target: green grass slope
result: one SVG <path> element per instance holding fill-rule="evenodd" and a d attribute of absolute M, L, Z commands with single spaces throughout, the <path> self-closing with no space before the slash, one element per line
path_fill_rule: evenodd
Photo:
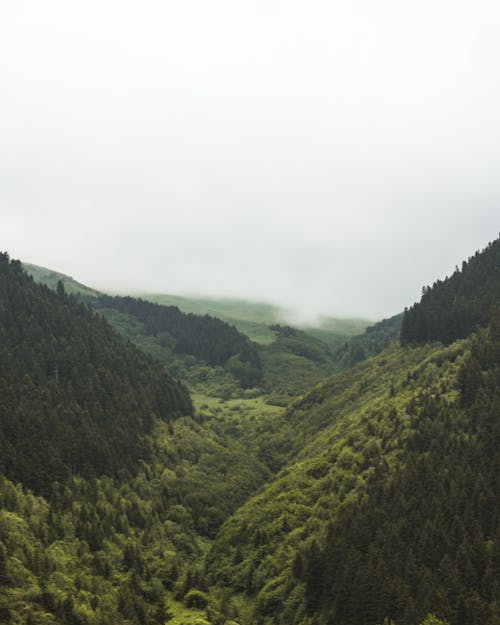
<path fill-rule="evenodd" d="M 222 319 L 236 327 L 254 341 L 260 344 L 266 345 L 273 342 L 275 337 L 269 326 L 278 324 L 287 325 L 292 323 L 290 313 L 272 304 L 228 298 L 212 298 L 179 296 L 164 294 L 145 294 L 140 297 L 165 305 L 175 305 L 185 312 L 200 314 L 207 314 Z M 323 341 L 331 347 L 336 345 L 350 337 L 362 333 L 370 322 L 364 319 L 323 317 L 316 324 L 308 323 L 293 322 L 294 326 Z"/>
<path fill-rule="evenodd" d="M 65 290 L 68 294 L 78 294 L 92 297 L 99 295 L 98 291 L 81 283 L 78 282 L 71 277 L 59 272 L 33 264 L 27 263 L 22 263 L 23 268 L 28 274 L 32 276 L 35 281 L 46 285 L 51 289 L 55 290 L 59 281 L 63 283 Z"/>

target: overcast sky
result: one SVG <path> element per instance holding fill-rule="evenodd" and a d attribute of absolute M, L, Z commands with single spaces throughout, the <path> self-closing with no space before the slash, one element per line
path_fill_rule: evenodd
<path fill-rule="evenodd" d="M 386 0 L 302 1 L 252 0 L 100 1 L 2 0 L 0 8 L 0 247 L 16 258 L 57 269 L 99 289 L 226 295 L 266 300 L 299 310 L 305 317 L 320 313 L 378 318 L 396 313 L 419 297 L 422 286 L 453 271 L 454 266 L 496 237 L 500 228 L 500 5 L 495 1 Z"/>

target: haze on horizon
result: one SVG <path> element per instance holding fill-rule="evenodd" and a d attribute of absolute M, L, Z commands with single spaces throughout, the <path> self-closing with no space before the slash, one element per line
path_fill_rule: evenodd
<path fill-rule="evenodd" d="M 421 286 L 450 274 L 456 265 L 498 236 L 500 208 L 500 71 L 500 8 L 496 2 L 432 1 L 404 3 L 395 0 L 340 2 L 189 0 L 183 2 L 92 0 L 84 3 L 19 1 L 0 5 L 0 248 L 17 258 L 60 271 L 96 288 L 128 292 L 192 293 L 261 300 L 294 309 L 304 318 L 322 314 L 376 318 L 395 314 L 420 297 Z"/>

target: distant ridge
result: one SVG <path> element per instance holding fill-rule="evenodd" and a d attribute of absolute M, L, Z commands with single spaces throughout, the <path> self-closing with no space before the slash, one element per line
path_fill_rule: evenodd
<path fill-rule="evenodd" d="M 28 274 L 32 275 L 35 281 L 42 283 L 55 290 L 59 281 L 63 283 L 65 290 L 68 294 L 74 294 L 96 296 L 100 294 L 100 292 L 77 281 L 71 277 L 57 271 L 29 263 L 23 262 L 22 265 L 25 270 Z"/>
<path fill-rule="evenodd" d="M 296 321 L 292 312 L 266 302 L 258 302 L 234 298 L 213 298 L 198 296 L 186 296 L 152 293 L 145 293 L 140 295 L 144 299 L 165 305 L 175 305 L 185 312 L 200 314 L 207 314 L 220 318 L 236 327 L 257 343 L 266 344 L 273 342 L 275 338 L 270 326 L 277 324 L 288 325 L 298 328 L 323 341 L 332 348 L 338 345 L 350 337 L 360 334 L 373 322 L 362 318 L 340 318 L 322 315 L 316 323 Z"/>

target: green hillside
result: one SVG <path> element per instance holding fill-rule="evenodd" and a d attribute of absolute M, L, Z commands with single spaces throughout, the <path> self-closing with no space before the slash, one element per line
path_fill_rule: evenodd
<path fill-rule="evenodd" d="M 232 326 L 212 317 L 180 312 L 177 307 L 165 306 L 129 297 L 124 298 L 102 296 L 84 300 L 103 315 L 125 336 L 165 365 L 170 372 L 183 379 L 193 391 L 227 399 L 247 395 L 264 397 L 268 403 L 284 406 L 338 368 L 329 347 L 323 342 L 307 333 L 287 326 L 274 325 L 268 327 L 274 341 L 266 345 L 254 343 Z"/>
<path fill-rule="evenodd" d="M 333 355 L 329 344 L 284 323 L 270 323 L 273 341 L 257 346 L 230 326 L 132 298 L 93 298 L 93 304 L 128 338 L 156 357 L 146 357 L 72 296 L 37 285 L 4 254 L 0 276 L 0 313 L 3 324 L 0 487 L 0 623 L 67 625 L 166 625 L 500 625 L 500 272 L 496 241 L 463 265 L 461 271 L 425 290 L 420 302 L 401 315 L 383 321 L 341 345 Z M 238 355 L 250 345 L 259 357 L 261 377 L 256 385 L 242 388 L 233 369 L 247 362 Z M 193 389 L 194 413 L 185 390 L 157 362 L 175 371 Z M 103 463 L 103 439 L 112 451 L 109 466 Z M 462 329 L 459 338 L 450 336 L 449 325 Z M 61 475 L 59 457 L 68 470 Z"/>
<path fill-rule="evenodd" d="M 225 523 L 207 560 L 207 568 L 211 582 L 245 598 L 248 612 L 242 623 L 309 623 L 308 618 L 318 612 L 328 588 L 323 571 L 328 563 L 318 563 L 326 550 L 329 527 L 366 500 L 373 482 L 393 480 L 406 464 L 405 447 L 418 433 L 419 408 L 414 415 L 406 408 L 413 403 L 419 407 L 422 393 L 441 394 L 444 402 L 454 400 L 457 375 L 467 346 L 459 345 L 447 349 L 426 346 L 412 350 L 394 348 L 319 386 L 290 408 L 286 415 L 293 433 L 287 444 L 288 461 L 283 469 L 260 494 L 250 500 Z M 381 602 L 380 611 L 372 613 L 373 619 L 364 619 L 360 612 L 353 613 L 351 620 L 338 620 L 339 623 L 382 623 L 385 616 L 402 616 L 391 612 L 390 604 Z M 360 600 L 364 586 L 352 587 L 346 571 L 341 596 L 357 593 L 351 601 L 361 609 L 367 599 Z M 345 568 L 351 561 L 350 542 L 345 538 L 344 551 L 335 560 Z M 396 622 L 415 623 L 426 614 L 417 611 L 411 618 Z M 366 539 L 376 530 L 375 526 L 366 530 Z M 408 558 L 406 553 L 395 553 L 393 557 Z M 409 598 L 403 595 L 397 598 L 403 603 Z"/>
<path fill-rule="evenodd" d="M 222 522 L 270 477 L 270 469 L 230 426 L 216 427 L 223 420 L 214 406 L 192 417 L 192 405 L 185 388 L 167 375 L 162 367 L 120 337 L 106 321 L 66 294 L 61 284 L 56 292 L 35 283 L 23 270 L 20 263 L 3 254 L 0 258 L 0 387 L 2 391 L 0 417 L 0 622 L 8 624 L 111 625 L 117 623 L 162 623 L 173 614 L 200 620 L 202 612 L 178 603 L 192 583 L 204 554 Z M 248 414 L 248 434 L 261 450 L 263 405 L 257 416 Z M 239 410 L 242 419 L 246 405 L 232 404 L 231 417 Z M 267 408 L 272 420 L 277 409 Z"/>
<path fill-rule="evenodd" d="M 59 279 L 71 288 L 73 294 L 102 315 L 125 337 L 164 365 L 171 374 L 182 379 L 194 392 L 222 398 L 241 397 L 246 389 L 251 389 L 251 396 L 264 395 L 267 402 L 283 406 L 340 367 L 328 346 L 345 340 L 346 335 L 335 334 L 337 325 L 344 332 L 364 326 L 362 321 L 323 320 L 326 330 L 316 328 L 307 331 L 293 330 L 293 337 L 285 337 L 278 324 L 272 323 L 279 309 L 265 304 L 257 304 L 235 300 L 198 300 L 158 295 L 159 304 L 138 298 L 111 296 L 96 292 L 59 273 L 29 265 L 34 277 L 55 289 Z M 249 324 L 258 330 L 259 342 L 250 341 L 243 331 Z M 227 319 L 240 319 L 239 328 L 221 320 L 227 312 Z M 205 313 L 207 302 L 214 306 L 207 311 L 217 313 L 218 317 Z M 184 305 L 184 312 L 176 305 Z"/>
<path fill-rule="evenodd" d="M 405 311 L 402 323 L 401 340 L 405 344 L 436 340 L 446 344 L 467 336 L 476 329 L 487 324 L 500 300 L 500 236 L 485 249 L 462 263 L 461 271 L 457 267 L 453 275 L 443 281 L 439 280 L 435 282 L 432 288 L 428 287 L 424 288 L 421 300 Z"/>
<path fill-rule="evenodd" d="M 290 321 L 291 313 L 271 304 L 227 298 L 188 297 L 163 294 L 142 294 L 142 298 L 164 305 L 175 305 L 185 312 L 217 317 L 236 327 L 254 341 L 264 345 L 273 342 L 275 337 L 269 327 L 276 324 L 293 325 L 324 342 L 332 347 L 352 336 L 362 333 L 370 322 L 364 319 L 323 317 L 315 324 L 302 324 Z"/>
<path fill-rule="evenodd" d="M 363 333 L 352 337 L 344 343 L 336 347 L 333 351 L 333 356 L 336 363 L 341 369 L 349 368 L 362 361 L 370 357 L 378 354 L 391 344 L 391 342 L 399 340 L 400 337 L 403 313 L 401 313 L 392 317 L 388 318 L 367 327 Z"/>
<path fill-rule="evenodd" d="M 2 401 L 0 405 L 0 472 L 8 478 L 17 480 L 39 492 L 48 492 L 52 480 L 61 480 L 74 473 L 89 477 L 103 474 L 117 475 L 120 469 L 135 467 L 139 459 L 149 457 L 143 437 L 152 431 L 155 420 L 171 420 L 177 416 L 192 414 L 192 404 L 186 389 L 167 374 L 164 369 L 140 351 L 125 343 L 109 325 L 65 293 L 60 282 L 57 292 L 37 284 L 24 271 L 18 261 L 10 261 L 7 254 L 1 254 L 0 262 L 0 349 Z"/>
<path fill-rule="evenodd" d="M 22 266 L 26 272 L 32 276 L 35 281 L 46 285 L 55 290 L 59 281 L 61 281 L 67 294 L 77 294 L 91 296 L 97 296 L 99 292 L 85 285 L 78 282 L 71 277 L 59 272 L 36 265 L 24 262 L 23 261 Z"/>
<path fill-rule="evenodd" d="M 410 348 L 394 346 L 321 384 L 290 406 L 285 416 L 292 434 L 287 441 L 284 466 L 264 489 L 227 520 L 207 558 L 206 567 L 209 582 L 239 598 L 241 623 L 368 625 L 388 623 L 415 625 L 432 613 L 447 623 L 461 625 L 500 624 L 500 499 L 500 401 L 500 333 L 499 298 L 495 295 L 500 277 L 499 266 L 489 273 L 491 246 L 475 257 L 476 268 L 493 277 L 484 293 L 489 313 L 489 326 L 467 339 L 449 345 L 424 343 Z M 477 290 L 471 290 L 469 304 L 476 299 Z M 428 291 L 422 299 L 421 307 L 430 299 Z M 463 284 L 456 277 L 451 284 Z"/>

